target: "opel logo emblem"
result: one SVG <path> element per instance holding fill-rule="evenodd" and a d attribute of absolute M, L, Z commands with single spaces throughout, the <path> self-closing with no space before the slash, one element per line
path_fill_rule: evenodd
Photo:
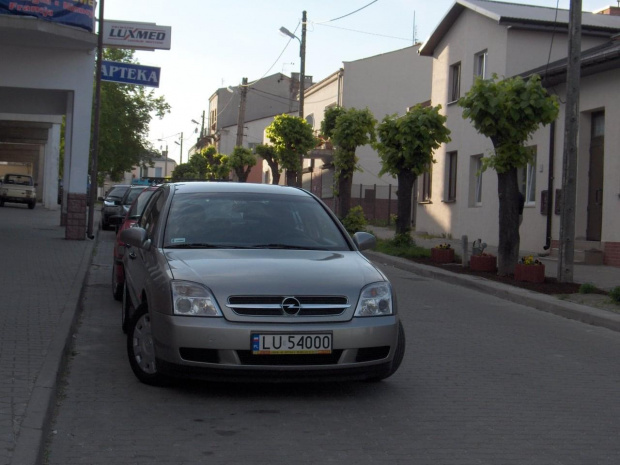
<path fill-rule="evenodd" d="M 301 304 L 296 298 L 292 297 L 287 297 L 282 300 L 281 307 L 285 314 L 290 315 L 296 315 L 300 312 L 301 308 Z"/>

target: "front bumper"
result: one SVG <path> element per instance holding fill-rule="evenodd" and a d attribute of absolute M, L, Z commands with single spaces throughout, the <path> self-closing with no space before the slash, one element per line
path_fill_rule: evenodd
<path fill-rule="evenodd" d="M 207 379 L 214 379 L 266 381 L 337 381 L 381 377 L 389 372 L 398 341 L 398 320 L 397 316 L 361 318 L 354 318 L 347 322 L 312 324 L 273 324 L 231 323 L 222 318 L 183 317 L 152 313 L 151 322 L 158 368 L 163 373 Z M 332 332 L 332 355 L 253 355 L 251 349 L 251 334 L 268 332 L 289 333 L 307 333 Z"/>

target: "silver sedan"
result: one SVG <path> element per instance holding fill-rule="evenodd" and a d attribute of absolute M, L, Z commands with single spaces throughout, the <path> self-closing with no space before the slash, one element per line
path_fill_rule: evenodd
<path fill-rule="evenodd" d="M 257 184 L 192 182 L 167 184 L 156 190 L 135 227 L 122 231 L 121 240 L 129 247 L 123 258 L 126 276 L 122 310 L 123 327 L 127 332 L 127 349 L 131 368 L 140 381 L 149 384 L 162 384 L 172 376 L 190 376 L 213 380 L 294 381 L 381 379 L 391 376 L 399 367 L 405 351 L 405 338 L 392 288 L 385 275 L 359 252 L 375 245 L 375 237 L 362 231 L 350 236 L 330 210 L 311 193 L 297 188 Z"/>

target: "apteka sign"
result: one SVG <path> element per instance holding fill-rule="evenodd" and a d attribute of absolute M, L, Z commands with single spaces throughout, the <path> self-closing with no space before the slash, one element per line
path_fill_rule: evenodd
<path fill-rule="evenodd" d="M 153 50 L 157 49 L 170 50 L 171 46 L 171 26 L 159 26 L 153 23 L 141 23 L 122 21 L 105 20 L 103 27 L 103 45 L 107 47 L 143 50 Z"/>
<path fill-rule="evenodd" d="M 159 88 L 160 76 L 160 68 L 140 65 L 102 60 L 101 80 L 121 83 L 126 84 L 132 84 Z"/>

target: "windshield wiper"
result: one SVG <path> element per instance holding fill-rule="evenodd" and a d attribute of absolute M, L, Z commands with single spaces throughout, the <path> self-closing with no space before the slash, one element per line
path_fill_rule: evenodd
<path fill-rule="evenodd" d="M 297 250 L 327 250 L 327 249 L 319 247 L 304 246 L 278 243 L 273 243 L 269 244 L 265 244 L 255 245 L 250 248 L 263 249 L 276 249 Z"/>
<path fill-rule="evenodd" d="M 203 249 L 247 249 L 252 247 L 241 246 L 231 245 L 226 245 L 206 243 L 181 243 L 177 244 L 170 244 L 163 247 L 166 248 L 180 248 Z"/>

